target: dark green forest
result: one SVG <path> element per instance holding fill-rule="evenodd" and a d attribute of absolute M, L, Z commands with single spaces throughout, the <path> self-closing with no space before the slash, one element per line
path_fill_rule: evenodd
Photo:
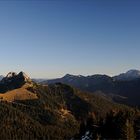
<path fill-rule="evenodd" d="M 32 100 L 8 102 L 0 101 L 0 139 L 7 140 L 23 140 L 28 139 L 43 140 L 68 140 L 73 139 L 75 140 L 84 138 L 85 136 L 92 140 L 93 139 L 140 139 L 140 111 L 136 108 L 132 108 L 127 106 L 114 103 L 109 100 L 105 98 L 78 90 L 70 86 L 59 83 L 47 86 L 39 85 L 34 83 L 33 87 L 29 87 L 28 90 L 32 92 L 37 94 L 38 98 L 37 100 Z"/>

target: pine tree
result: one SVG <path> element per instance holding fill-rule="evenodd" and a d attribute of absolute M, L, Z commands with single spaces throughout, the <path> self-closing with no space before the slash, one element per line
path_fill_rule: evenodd
<path fill-rule="evenodd" d="M 121 135 L 122 140 L 123 139 L 130 140 L 134 140 L 135 138 L 134 130 L 132 122 L 130 122 L 127 118 L 125 122 L 126 123 L 122 126 Z"/>

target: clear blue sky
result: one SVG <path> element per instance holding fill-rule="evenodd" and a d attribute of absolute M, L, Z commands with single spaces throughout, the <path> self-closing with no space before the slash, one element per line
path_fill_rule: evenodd
<path fill-rule="evenodd" d="M 113 75 L 122 72 L 126 71 L 132 68 L 135 69 L 140 69 L 140 0 L 0 0 L 0 74 L 5 74 L 10 71 L 24 71 L 33 77 L 40 77 L 49 78 L 60 77 L 67 73 L 88 75 L 97 73 Z"/>

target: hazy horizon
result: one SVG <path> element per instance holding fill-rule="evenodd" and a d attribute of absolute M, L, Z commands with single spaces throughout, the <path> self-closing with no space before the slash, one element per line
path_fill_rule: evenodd
<path fill-rule="evenodd" d="M 114 1 L 110 0 L 85 0 L 73 0 L 69 1 L 65 0 L 52 1 L 36 0 L 34 1 L 30 0 L 28 1 L 24 0 L 20 1 L 14 0 L 0 1 L 0 68 L 0 75 L 6 75 L 9 71 L 13 71 L 17 72 L 24 71 L 33 78 L 54 78 L 61 77 L 68 73 L 70 74 L 79 75 L 106 74 L 112 76 L 126 71 L 132 69 L 140 69 L 139 61 L 140 59 L 140 26 L 140 1 L 136 0 L 118 0 Z"/>
<path fill-rule="evenodd" d="M 119 75 L 123 73 L 125 73 L 131 70 L 140 70 L 138 69 L 130 69 L 128 70 L 122 71 L 118 73 L 115 73 L 111 75 L 112 74 L 102 73 L 93 73 L 87 74 L 73 73 L 65 73 L 58 76 L 56 75 L 57 76 L 53 75 L 52 77 L 49 77 L 49 75 L 47 75 L 44 77 L 39 77 L 41 76 L 35 77 L 30 76 L 33 74 L 23 71 L 7 71 L 7 74 L 6 72 L 3 74 L 0 73 L 0 76 L 5 76 L 3 77 L 8 76 L 6 75 L 10 72 L 14 72 L 18 74 L 18 73 L 23 72 L 29 76 L 29 77 L 35 79 L 33 78 L 38 79 L 50 79 L 61 78 L 68 74 L 78 76 L 79 75 L 86 76 L 90 76 L 98 74 L 101 75 L 99 74 L 103 75 L 107 75 L 111 77 Z"/>

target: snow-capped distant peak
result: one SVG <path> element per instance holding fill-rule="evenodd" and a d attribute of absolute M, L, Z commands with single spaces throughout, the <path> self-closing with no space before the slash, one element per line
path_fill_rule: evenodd
<path fill-rule="evenodd" d="M 123 73 L 119 75 L 114 77 L 115 80 L 128 80 L 126 81 L 130 80 L 133 80 L 139 78 L 140 78 L 140 71 L 138 70 L 130 70 L 125 73 Z"/>
<path fill-rule="evenodd" d="M 67 74 L 62 78 L 80 78 L 84 76 L 81 75 L 75 75 Z"/>
<path fill-rule="evenodd" d="M 136 75 L 134 76 L 139 75 L 140 75 L 140 71 L 138 70 L 130 70 L 126 72 L 126 74 L 131 75 Z"/>

